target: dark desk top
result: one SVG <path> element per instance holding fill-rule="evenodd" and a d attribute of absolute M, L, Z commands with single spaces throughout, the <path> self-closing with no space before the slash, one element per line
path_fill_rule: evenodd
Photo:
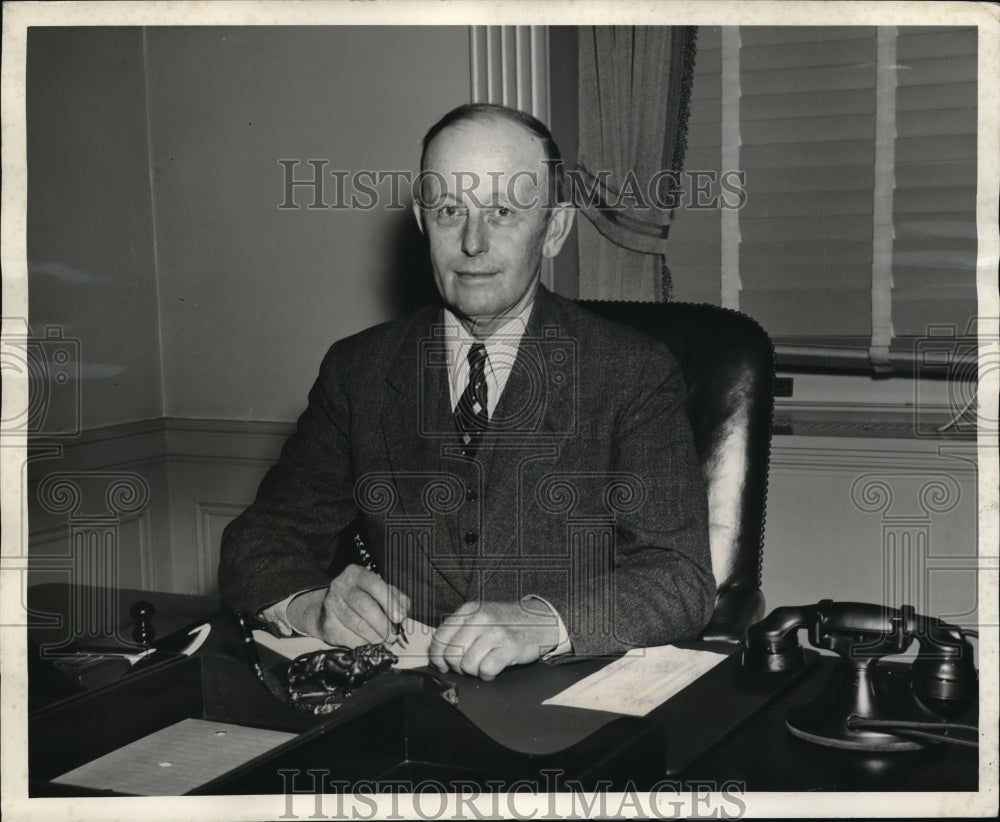
<path fill-rule="evenodd" d="M 935 745 L 921 750 L 881 753 L 847 750 L 819 745 L 799 739 L 787 730 L 784 721 L 789 710 L 815 699 L 828 680 L 838 659 L 824 655 L 802 678 L 739 728 L 724 741 L 693 761 L 684 776 L 693 779 L 703 776 L 742 783 L 747 791 L 974 791 L 978 790 L 979 754 L 977 749 L 948 744 Z M 957 721 L 974 724 L 979 711 L 972 705 Z M 905 664 L 889 662 L 885 664 L 904 671 Z"/>
<path fill-rule="evenodd" d="M 586 737 L 620 745 L 624 735 L 639 735 L 666 751 L 661 775 L 685 782 L 739 783 L 747 791 L 847 790 L 852 791 L 921 790 L 976 790 L 978 782 L 978 751 L 943 744 L 920 751 L 876 754 L 826 748 L 794 738 L 783 725 L 788 709 L 811 700 L 820 691 L 836 660 L 824 656 L 803 673 L 776 685 L 763 674 L 747 680 L 733 657 L 641 720 L 603 713 L 540 705 L 542 700 L 600 668 L 606 661 L 595 660 L 559 665 L 538 664 L 504 672 L 491 684 L 463 676 L 450 677 L 459 687 L 461 713 L 496 742 L 541 761 Z M 214 598 L 119 591 L 121 632 L 128 635 L 128 606 L 138 598 L 156 603 L 160 631 L 180 630 L 200 619 L 212 619 L 212 636 L 201 653 L 239 656 L 235 631 Z M 59 614 L 69 601 L 66 586 L 50 585 L 29 589 L 29 605 L 35 609 Z M 66 625 L 28 631 L 37 642 L 66 634 Z"/>
<path fill-rule="evenodd" d="M 27 604 L 29 619 L 28 638 L 36 643 L 57 648 L 73 641 L 104 636 L 125 644 L 132 643 L 131 634 L 134 622 L 128 613 L 132 605 L 143 600 L 151 602 L 156 608 L 152 621 L 158 639 L 197 623 L 218 618 L 225 613 L 218 596 L 200 596 L 126 589 L 108 590 L 85 586 L 73 586 L 63 583 L 46 583 L 27 588 Z"/>

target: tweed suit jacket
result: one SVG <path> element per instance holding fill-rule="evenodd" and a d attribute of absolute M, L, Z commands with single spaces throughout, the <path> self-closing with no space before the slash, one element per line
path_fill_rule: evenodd
<path fill-rule="evenodd" d="M 697 636 L 710 617 L 716 593 L 709 551 L 706 493 L 683 404 L 685 389 L 669 349 L 646 335 L 605 320 L 539 286 L 525 335 L 483 442 L 475 453 L 463 455 L 451 410 L 441 308 L 430 307 L 337 342 L 328 351 L 296 429 L 261 484 L 254 503 L 224 530 L 219 578 L 223 600 L 234 610 L 256 611 L 297 591 L 328 585 L 337 534 L 360 515 L 365 541 L 383 575 L 412 599 L 411 616 L 433 625 L 466 601 L 516 601 L 530 593 L 546 598 L 563 617 L 576 655 L 600 655 Z"/>

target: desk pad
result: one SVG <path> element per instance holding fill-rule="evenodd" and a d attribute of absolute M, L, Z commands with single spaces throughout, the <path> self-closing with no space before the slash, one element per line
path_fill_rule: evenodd
<path fill-rule="evenodd" d="M 438 675 L 456 686 L 459 697 L 457 709 L 493 740 L 518 752 L 540 755 L 561 751 L 584 739 L 611 721 L 620 718 L 621 714 L 542 704 L 547 699 L 604 667 L 610 660 L 603 659 L 551 665 L 545 663 L 509 668 L 490 683 L 474 677 L 451 674 Z"/>
<path fill-rule="evenodd" d="M 556 664 L 539 664 L 508 669 L 490 683 L 460 675 L 439 675 L 457 687 L 459 696 L 458 710 L 493 740 L 515 751 L 535 755 L 556 753 L 578 743 L 609 723 L 622 718 L 621 714 L 542 704 L 547 699 L 608 664 L 607 659 Z M 738 654 L 734 654 L 646 716 L 644 720 L 662 725 L 667 737 L 668 773 L 677 773 L 739 726 L 809 668 L 819 656 L 807 650 L 807 665 L 798 671 L 784 674 L 757 674 L 741 670 Z"/>
<path fill-rule="evenodd" d="M 83 765 L 56 778 L 52 782 L 131 795 L 164 796 L 184 794 L 274 748 L 295 738 L 296 734 L 190 718 L 155 732 Z"/>

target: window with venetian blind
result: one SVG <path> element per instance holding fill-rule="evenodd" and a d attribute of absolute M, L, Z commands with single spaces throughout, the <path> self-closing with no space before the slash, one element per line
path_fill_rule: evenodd
<path fill-rule="evenodd" d="M 976 219 L 977 29 L 970 27 L 745 27 L 700 27 L 689 126 L 686 172 L 704 171 L 721 175 L 733 165 L 745 174 L 746 200 L 739 210 L 680 208 L 671 229 L 670 265 L 674 299 L 722 303 L 749 313 L 764 325 L 776 342 L 780 364 L 787 367 L 870 368 L 878 357 L 873 337 L 883 336 L 892 368 L 909 371 L 916 339 L 953 329 L 962 336 L 976 316 Z"/>

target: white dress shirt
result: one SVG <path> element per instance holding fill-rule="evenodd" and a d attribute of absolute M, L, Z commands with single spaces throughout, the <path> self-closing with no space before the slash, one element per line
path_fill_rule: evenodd
<path fill-rule="evenodd" d="M 470 368 L 467 354 L 474 343 L 481 342 L 486 345 L 487 361 L 484 369 L 487 382 L 487 409 L 489 418 L 493 417 L 515 361 L 520 343 L 525 332 L 532 305 L 530 303 L 522 312 L 506 321 L 488 338 L 480 340 L 473 336 L 449 309 L 445 309 L 445 338 L 449 373 L 450 402 L 453 413 L 468 384 Z"/>

